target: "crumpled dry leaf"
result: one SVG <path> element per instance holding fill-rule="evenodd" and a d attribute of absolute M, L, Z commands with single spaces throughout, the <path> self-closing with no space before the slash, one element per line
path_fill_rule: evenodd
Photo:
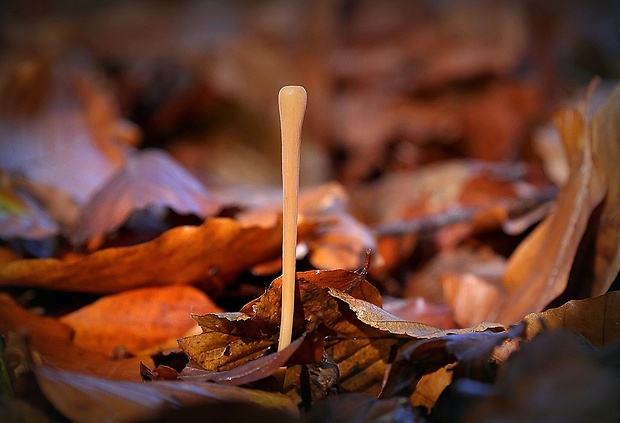
<path fill-rule="evenodd" d="M 67 193 L 79 204 L 83 204 L 115 170 L 123 161 L 127 147 L 121 139 L 127 134 L 125 123 L 121 121 L 110 94 L 101 87 L 96 74 L 84 58 L 74 57 L 56 60 L 32 60 L 16 66 L 2 88 L 3 107 L 0 111 L 0 169 L 21 174 L 33 182 L 50 185 Z"/>
<path fill-rule="evenodd" d="M 314 327 L 325 351 L 338 366 L 340 376 L 339 387 L 342 391 L 370 392 L 377 393 L 391 349 L 401 342 L 400 337 L 363 324 L 348 308 L 333 296 L 337 290 L 340 295 L 349 296 L 339 289 L 348 290 L 353 296 L 366 304 L 380 304 L 381 300 L 377 290 L 364 280 L 365 274 L 341 270 L 297 272 L 298 304 L 295 310 L 293 334 L 295 338 L 306 331 L 308 326 Z M 225 371 L 250 362 L 269 353 L 275 348 L 279 331 L 281 288 L 280 279 L 276 279 L 264 295 L 243 307 L 240 313 L 227 313 L 220 315 L 208 315 L 195 317 L 203 329 L 203 334 L 181 339 L 179 344 L 191 359 L 207 370 L 216 371 Z M 437 330 L 428 326 L 428 333 Z M 359 314 L 363 314 L 360 307 Z"/>
<path fill-rule="evenodd" d="M 491 324 L 464 330 L 457 329 L 444 331 L 420 323 L 403 321 L 380 308 L 381 300 L 377 290 L 364 279 L 365 272 L 358 273 L 340 270 L 297 272 L 297 284 L 298 290 L 293 332 L 295 338 L 309 330 L 317 334 L 308 336 L 321 340 L 323 350 L 339 368 L 338 389 L 344 392 L 366 392 L 378 394 L 388 360 L 395 350 L 408 339 L 427 339 L 440 338 L 449 334 L 457 334 L 490 329 L 503 330 L 501 326 Z M 235 376 L 232 370 L 244 365 L 252 372 L 256 372 L 256 365 L 251 364 L 253 360 L 268 356 L 276 346 L 280 314 L 280 279 L 276 279 L 265 294 L 245 306 L 237 313 L 212 314 L 194 317 L 203 329 L 203 334 L 180 339 L 179 344 L 192 361 L 211 372 L 223 372 Z"/>
<path fill-rule="evenodd" d="M 153 149 L 135 152 L 127 157 L 123 168 L 119 169 L 91 198 L 83 208 L 79 219 L 71 231 L 70 240 L 74 245 L 80 245 L 93 238 L 98 238 L 119 228 L 134 211 L 151 208 L 169 208 L 182 215 L 193 214 L 203 219 L 216 213 L 221 206 L 204 185 L 163 151 Z"/>
<path fill-rule="evenodd" d="M 469 309 L 461 311 L 451 299 L 453 297 L 448 294 L 444 285 L 451 282 L 446 281 L 451 278 L 455 280 L 466 275 L 470 275 L 478 279 L 499 284 L 504 273 L 506 260 L 491 249 L 487 248 L 475 249 L 465 246 L 443 250 L 439 252 L 419 271 L 413 274 L 407 281 L 405 297 L 421 297 L 435 304 L 450 304 L 454 309 L 455 314 L 468 318 Z M 466 288 L 462 288 L 457 283 L 452 289 L 456 290 L 455 295 L 467 306 L 465 298 L 469 295 L 480 295 L 476 292 L 468 292 Z M 472 326 L 462 321 L 456 320 L 463 327 Z M 471 323 L 476 324 L 484 319 Z"/>
<path fill-rule="evenodd" d="M 62 317 L 58 320 L 74 329 L 73 343 L 82 348 L 114 357 L 115 351 L 119 348 L 134 355 L 142 350 L 156 346 L 172 338 L 177 339 L 196 325 L 189 313 L 213 313 L 221 310 L 203 293 L 192 286 L 168 286 L 136 289 L 113 295 L 109 295 Z"/>
<path fill-rule="evenodd" d="M 279 255 L 281 247 L 281 225 L 265 228 L 252 226 L 244 227 L 230 218 L 209 218 L 201 226 L 184 226 L 173 228 L 151 241 L 133 246 L 103 249 L 78 258 L 62 260 L 58 259 L 26 259 L 13 261 L 0 266 L 0 285 L 9 286 L 36 287 L 79 292 L 100 293 L 113 293 L 146 286 L 199 283 L 209 292 L 217 292 L 244 270 L 258 263 L 273 259 Z"/>
<path fill-rule="evenodd" d="M 488 378 L 490 372 L 488 361 L 494 349 L 508 339 L 519 337 L 523 332 L 524 324 L 507 330 L 499 327 L 499 331 L 487 330 L 483 326 L 479 328 L 470 328 L 466 332 L 456 333 L 445 332 L 444 336 L 418 341 L 413 341 L 403 347 L 392 365 L 381 395 L 387 397 L 401 393 L 413 394 L 416 386 L 424 374 L 436 371 L 450 364 L 457 363 L 451 370 L 455 377 L 464 377 L 482 379 Z"/>
<path fill-rule="evenodd" d="M 339 184 L 331 182 L 314 189 L 306 191 L 300 198 L 300 216 L 316 225 L 316 229 L 303 241 L 308 245 L 310 262 L 316 269 L 343 269 L 352 270 L 360 268 L 363 263 L 365 253 L 367 249 L 375 250 L 376 244 L 375 237 L 369 228 L 349 214 L 349 198 L 344 188 Z M 381 258 L 374 255 L 374 261 L 381 261 Z"/>
<path fill-rule="evenodd" d="M 394 172 L 369 185 L 361 186 L 352 193 L 353 208 L 363 221 L 373 225 L 379 237 L 410 235 L 432 231 L 436 244 L 441 248 L 453 247 L 472 234 L 497 229 L 515 215 L 523 214 L 536 205 L 553 197 L 555 190 L 542 175 L 537 174 L 536 168 L 522 163 L 507 164 L 467 160 L 451 160 L 425 166 L 412 171 Z"/>

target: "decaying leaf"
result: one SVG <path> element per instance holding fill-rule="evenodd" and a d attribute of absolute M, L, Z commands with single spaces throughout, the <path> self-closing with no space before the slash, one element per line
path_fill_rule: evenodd
<path fill-rule="evenodd" d="M 162 209 L 167 207 L 182 215 L 193 214 L 203 219 L 216 213 L 221 207 L 204 185 L 163 151 L 151 150 L 144 150 L 127 156 L 124 166 L 115 173 L 90 199 L 82 210 L 80 218 L 72 229 L 70 239 L 74 245 L 80 245 L 92 238 L 99 238 L 117 229 L 124 224 L 132 212 L 150 208 Z"/>
<path fill-rule="evenodd" d="M 383 307 L 386 311 L 402 320 L 422 323 L 439 328 L 444 329 L 453 328 L 457 326 L 453 317 L 452 311 L 447 305 L 438 305 L 431 303 L 422 297 L 399 298 L 388 296 L 383 296 L 384 303 Z"/>
<path fill-rule="evenodd" d="M 217 292 L 241 272 L 254 265 L 277 257 L 281 246 L 281 229 L 279 225 L 267 228 L 257 227 L 244 227 L 230 218 L 209 218 L 201 226 L 182 226 L 171 229 L 152 241 L 133 246 L 103 249 L 75 259 L 26 259 L 9 262 L 0 267 L 0 285 L 11 286 L 37 287 L 78 292 L 101 293 L 112 293 L 147 286 L 199 283 L 209 291 Z"/>
<path fill-rule="evenodd" d="M 191 286 L 167 286 L 136 289 L 104 297 L 59 319 L 74 330 L 73 343 L 79 347 L 114 357 L 115 350 L 119 347 L 131 354 L 136 354 L 142 350 L 156 346 L 168 340 L 181 337 L 196 324 L 190 317 L 190 312 L 199 313 L 207 313 L 216 312 L 220 310 L 204 293 Z"/>
<path fill-rule="evenodd" d="M 344 290 L 349 291 L 353 297 L 367 304 L 380 304 L 380 297 L 374 287 L 365 281 L 365 274 L 340 270 L 302 272 L 297 274 L 298 290 L 293 332 L 294 339 L 313 326 L 327 353 L 339 367 L 341 389 L 345 391 L 364 391 L 377 392 L 391 349 L 400 342 L 398 336 L 370 327 L 359 321 L 349 308 L 333 296 L 336 290 L 345 296 Z M 226 371 L 268 354 L 275 347 L 279 330 L 281 288 L 280 279 L 276 279 L 264 295 L 243 307 L 240 313 L 230 313 L 222 315 L 195 316 L 204 331 L 201 335 L 180 339 L 179 343 L 191 359 L 210 371 Z"/>
<path fill-rule="evenodd" d="M 301 272 L 297 274 L 298 291 L 293 330 L 294 338 L 309 330 L 313 333 L 308 335 L 320 339 L 322 349 L 339 368 L 338 388 L 344 392 L 365 392 L 378 394 L 389 359 L 406 340 L 436 339 L 490 329 L 503 331 L 503 327 L 496 325 L 486 325 L 470 329 L 441 330 L 421 323 L 403 321 L 380 308 L 381 300 L 376 290 L 364 278 L 366 274 L 340 270 Z M 268 356 L 272 353 L 277 341 L 280 313 L 280 279 L 276 279 L 264 295 L 243 307 L 239 313 L 212 314 L 194 317 L 203 329 L 202 334 L 180 339 L 179 343 L 190 359 L 210 372 L 217 372 L 239 378 L 233 370 L 243 365 L 250 372 L 257 373 L 257 366 L 251 362 Z M 457 357 L 467 359 L 460 349 L 452 347 Z M 207 376 L 211 380 L 220 379 L 224 376 Z"/>

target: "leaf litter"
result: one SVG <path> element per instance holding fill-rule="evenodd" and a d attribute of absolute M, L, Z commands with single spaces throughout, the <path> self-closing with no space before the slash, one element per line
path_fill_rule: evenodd
<path fill-rule="evenodd" d="M 524 142 L 535 124 L 547 119 L 548 96 L 559 78 L 524 78 L 522 64 L 535 73 L 546 67 L 528 56 L 526 6 L 472 2 L 469 9 L 453 5 L 384 7 L 364 1 L 342 11 L 336 4 L 284 6 L 277 15 L 269 4 L 254 7 L 248 27 L 231 25 L 219 39 L 216 24 L 207 31 L 212 51 L 194 50 L 182 36 L 192 24 L 191 16 L 226 21 L 240 12 L 234 6 L 156 5 L 135 22 L 147 26 L 152 16 L 166 16 L 166 51 L 155 51 L 138 35 L 120 49 L 105 43 L 124 32 L 104 30 L 122 21 L 110 16 L 137 16 L 130 7 L 106 6 L 89 31 L 73 20 L 62 30 L 89 41 L 92 57 L 69 55 L 27 61 L 14 68 L 6 59 L 0 79 L 7 102 L 0 112 L 1 192 L 0 331 L 10 342 L 0 356 L 15 394 L 0 401 L 33 416 L 52 415 L 75 421 L 192 420 L 192 413 L 252 421 L 494 421 L 508 416 L 521 422 L 543 418 L 617 420 L 617 294 L 609 289 L 618 273 L 617 196 L 614 165 L 618 160 L 618 88 L 591 117 L 586 103 L 556 113 L 568 169 L 560 189 L 553 187 Z M 311 184 L 300 201 L 299 285 L 293 344 L 275 353 L 279 323 L 280 198 L 259 183 L 274 181 L 273 166 L 279 159 L 271 147 L 256 140 L 273 136 L 265 125 L 258 128 L 244 122 L 273 122 L 272 95 L 288 79 L 300 80 L 310 92 L 305 161 Z M 56 25 L 32 34 L 28 44 L 64 42 Z M 304 52 L 283 73 L 275 69 L 291 58 L 290 45 L 305 39 Z M 288 31 L 286 21 L 311 15 L 314 24 Z M 484 9 L 492 17 L 484 32 L 474 18 Z M 41 390 L 39 409 L 22 400 Z M 357 272 L 369 247 L 374 256 Z M 555 159 L 548 155 L 542 158 L 547 170 Z M 147 149 L 137 149 L 142 130 Z M 9 51 L 23 30 L 8 40 Z M 254 184 L 236 186 L 245 177 Z"/>

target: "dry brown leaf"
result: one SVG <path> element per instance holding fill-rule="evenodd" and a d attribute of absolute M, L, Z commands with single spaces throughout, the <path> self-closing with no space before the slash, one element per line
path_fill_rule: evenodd
<path fill-rule="evenodd" d="M 300 225 L 312 226 L 312 230 L 300 234 L 298 241 L 298 258 L 304 258 L 299 252 L 307 252 L 311 264 L 318 269 L 342 269 L 355 270 L 362 266 L 365 253 L 368 248 L 374 251 L 376 244 L 375 237 L 369 228 L 360 222 L 349 213 L 349 199 L 347 193 L 342 185 L 333 181 L 312 188 L 304 189 L 299 197 L 299 219 Z M 267 191 L 264 195 L 265 203 L 261 206 L 240 214 L 235 218 L 245 225 L 254 224 L 263 226 L 275 224 L 281 217 L 282 210 L 281 199 L 281 194 L 270 195 Z M 279 258 L 276 263 L 270 264 L 264 268 L 254 269 L 255 273 L 275 273 L 281 266 Z M 381 257 L 374 257 L 376 261 L 380 261 Z"/>
<path fill-rule="evenodd" d="M 71 231 L 70 240 L 75 245 L 80 245 L 93 238 L 102 237 L 122 226 L 133 212 L 151 208 L 160 209 L 169 208 L 182 215 L 193 214 L 203 219 L 214 214 L 219 210 L 220 206 L 204 185 L 163 151 L 153 150 L 142 150 L 127 157 L 123 168 L 119 169 L 91 198 L 83 208 L 79 219 Z"/>
<path fill-rule="evenodd" d="M 383 387 L 382 396 L 389 396 L 404 392 L 408 394 L 413 393 L 416 386 L 424 374 L 435 371 L 445 366 L 458 362 L 452 371 L 455 373 L 454 377 L 484 378 L 488 372 L 489 360 L 494 349 L 508 339 L 518 337 L 522 334 L 524 326 L 518 326 L 508 330 L 481 325 L 481 326 L 459 331 L 444 331 L 438 336 L 422 340 L 410 342 L 402 348 L 391 367 L 390 372 Z"/>
<path fill-rule="evenodd" d="M 507 292 L 502 308 L 497 317 L 497 321 L 507 324 L 516 322 L 528 313 L 542 310 L 549 302 L 561 294 L 567 286 L 568 278 L 579 243 L 584 233 L 592 211 L 604 197 L 606 189 L 605 182 L 594 164 L 590 126 L 583 114 L 573 110 L 564 110 L 558 116 L 558 124 L 568 152 L 570 167 L 570 176 L 558 195 L 555 206 L 547 217 L 517 248 L 510 257 L 503 282 Z"/>
<path fill-rule="evenodd" d="M 455 274 L 447 272 L 440 277 L 445 301 L 452 307 L 455 321 L 461 327 L 469 327 L 484 321 L 494 321 L 499 311 L 504 294 L 501 284 L 495 283 L 488 279 L 482 278 L 472 273 Z"/>
<path fill-rule="evenodd" d="M 369 392 L 377 394 L 390 353 L 402 341 L 400 336 L 374 328 L 361 322 L 358 317 L 365 314 L 364 304 L 370 306 L 373 314 L 368 318 L 373 319 L 381 309 L 377 306 L 381 300 L 377 290 L 364 279 L 365 274 L 340 270 L 297 272 L 298 304 L 295 310 L 293 335 L 297 338 L 310 327 L 314 326 L 325 351 L 338 366 L 339 372 L 338 386 L 341 390 L 349 392 Z M 195 317 L 203 329 L 203 334 L 182 339 L 178 342 L 191 359 L 207 370 L 224 371 L 243 365 L 267 354 L 273 350 L 277 342 L 280 314 L 280 279 L 276 279 L 264 295 L 243 307 L 240 313 L 228 313 Z M 412 323 L 407 328 L 412 334 L 417 330 L 429 333 L 438 329 Z M 340 297 L 360 301 L 353 306 L 341 304 Z M 377 326 L 385 325 L 388 318 L 377 322 Z M 390 315 L 389 320 L 399 320 Z M 346 294 L 342 289 L 349 291 L 351 295 Z"/>
<path fill-rule="evenodd" d="M 210 313 L 219 311 L 218 307 L 202 292 L 192 286 L 169 286 L 136 289 L 113 295 L 109 295 L 60 318 L 61 322 L 71 327 L 75 332 L 73 339 L 74 344 L 85 349 L 113 357 L 119 347 L 131 354 L 135 354 L 142 350 L 156 346 L 170 339 L 181 337 L 195 325 L 189 313 Z"/>
<path fill-rule="evenodd" d="M 592 122 L 592 144 L 595 166 L 607 185 L 607 191 L 597 229 L 596 250 L 594 261 L 594 281 L 589 295 L 595 296 L 604 293 L 609 287 L 617 276 L 620 269 L 620 186 L 618 182 L 620 178 L 618 163 L 620 162 L 620 85 L 616 87 L 605 103 L 597 113 Z"/>
<path fill-rule="evenodd" d="M 620 291 L 613 291 L 600 296 L 583 300 L 572 300 L 557 308 L 550 309 L 546 311 L 527 315 L 523 320 L 526 324 L 525 337 L 530 340 L 540 333 L 552 330 L 563 329 L 578 333 L 595 346 L 601 348 L 614 343 L 620 338 Z"/>
<path fill-rule="evenodd" d="M 420 406 L 424 407 L 429 411 L 433 408 L 439 396 L 443 391 L 452 381 L 453 376 L 451 370 L 457 363 L 451 363 L 433 372 L 423 375 L 415 386 L 415 390 L 411 396 L 411 402 L 414 407 Z"/>
<path fill-rule="evenodd" d="M 95 293 L 112 293 L 147 286 L 199 283 L 208 291 L 217 292 L 244 270 L 254 265 L 278 257 L 281 247 L 281 225 L 267 228 L 242 226 L 230 218 L 209 218 L 201 226 L 181 226 L 169 230 L 154 240 L 134 246 L 103 249 L 79 258 L 70 260 L 48 259 L 26 259 L 9 262 L 0 267 L 0 285 L 11 286 L 37 287 L 60 290 Z"/>

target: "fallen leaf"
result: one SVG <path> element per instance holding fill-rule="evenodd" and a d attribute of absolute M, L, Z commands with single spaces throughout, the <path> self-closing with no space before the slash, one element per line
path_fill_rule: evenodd
<path fill-rule="evenodd" d="M 614 343 L 620 338 L 620 291 L 613 291 L 600 296 L 583 300 L 572 300 L 559 307 L 542 312 L 529 314 L 522 319 L 526 324 L 525 335 L 526 339 L 533 339 L 537 334 L 548 331 L 562 329 L 577 333 L 585 338 L 597 348 L 601 348 Z"/>
<path fill-rule="evenodd" d="M 107 296 L 62 317 L 58 320 L 74 329 L 73 343 L 79 347 L 114 357 L 116 349 L 120 347 L 131 355 L 162 343 L 168 340 L 181 337 L 196 324 L 190 317 L 190 312 L 199 313 L 207 313 L 219 311 L 218 307 L 202 292 L 192 286 L 169 286 L 135 289 Z"/>
<path fill-rule="evenodd" d="M 216 213 L 221 207 L 206 187 L 165 152 L 152 149 L 135 152 L 127 157 L 124 166 L 115 173 L 90 199 L 82 209 L 80 217 L 70 233 L 70 241 L 75 245 L 80 245 L 93 238 L 102 237 L 122 226 L 133 212 L 150 208 L 169 208 L 181 215 L 193 214 L 203 219 Z"/>
<path fill-rule="evenodd" d="M 71 421 L 82 422 L 128 422 L 153 418 L 164 412 L 202 404 L 212 404 L 215 410 L 228 405 L 230 411 L 248 406 L 254 409 L 257 414 L 263 411 L 277 415 L 281 418 L 292 420 L 298 418 L 299 412 L 293 403 L 285 396 L 281 394 L 245 389 L 238 387 L 199 383 L 158 381 L 149 383 L 111 380 L 62 370 L 43 364 L 31 366 L 39 387 L 56 409 Z"/>
<path fill-rule="evenodd" d="M 151 241 L 134 246 L 103 249 L 76 259 L 67 260 L 53 259 L 26 259 L 9 262 L 0 267 L 0 285 L 8 286 L 36 287 L 77 292 L 100 293 L 113 293 L 135 288 L 150 286 L 199 283 L 208 291 L 217 292 L 244 270 L 254 265 L 277 257 L 281 248 L 281 226 L 267 228 L 244 227 L 230 218 L 209 218 L 201 226 L 184 226 L 173 228 Z M 139 271 L 134 271 L 138 265 Z"/>
<path fill-rule="evenodd" d="M 457 363 L 451 363 L 431 373 L 424 374 L 416 385 L 413 393 L 411 396 L 411 402 L 414 407 L 425 407 L 429 413 L 434 406 L 438 398 L 447 386 L 451 384 L 453 378 L 452 369 Z"/>
<path fill-rule="evenodd" d="M 309 423 L 366 423 L 388 421 L 394 423 L 409 423 L 418 421 L 418 416 L 411 407 L 408 399 L 401 398 L 378 399 L 375 397 L 367 394 L 355 393 L 347 393 L 325 399 L 314 405 L 310 412 L 304 415 L 304 422 Z"/>
<path fill-rule="evenodd" d="M 470 398 L 466 413 L 458 421 L 471 422 L 494 422 L 499 420 L 509 422 L 534 421 L 568 421 L 577 423 L 594 421 L 613 422 L 620 418 L 620 380 L 618 372 L 618 344 L 603 351 L 597 351 L 577 336 L 563 331 L 553 331 L 536 337 L 532 341 L 522 343 L 521 347 L 505 362 L 495 385 L 488 388 L 480 400 L 473 402 Z"/>
<path fill-rule="evenodd" d="M 620 190 L 618 182 L 619 177 L 617 164 L 620 160 L 620 115 L 618 111 L 620 107 L 620 86 L 616 86 L 606 102 L 596 114 L 592 122 L 592 145 L 595 167 L 606 183 L 607 191 L 604 201 L 597 230 L 596 247 L 594 262 L 594 281 L 589 295 L 594 296 L 605 293 L 617 276 L 620 269 Z"/>
<path fill-rule="evenodd" d="M 483 327 L 475 328 L 470 328 L 459 333 L 444 332 L 442 336 L 410 342 L 402 348 L 391 367 L 383 388 L 381 395 L 387 397 L 401 393 L 412 394 L 423 375 L 437 370 L 453 363 L 457 363 L 452 370 L 454 377 L 466 377 L 486 380 L 490 373 L 488 360 L 496 347 L 502 344 L 505 340 L 517 337 L 522 334 L 524 325 L 506 330 L 499 328 L 492 329 Z"/>
<path fill-rule="evenodd" d="M 540 311 L 552 300 L 561 294 L 565 289 L 576 252 L 592 212 L 604 197 L 606 190 L 605 183 L 595 166 L 592 145 L 590 125 L 583 113 L 574 110 L 566 109 L 559 114 L 557 121 L 569 155 L 570 176 L 558 195 L 555 206 L 549 214 L 517 248 L 510 257 L 503 280 L 507 294 L 497 318 L 498 322 L 509 324 L 517 321 L 530 312 Z"/>
<path fill-rule="evenodd" d="M 495 321 L 500 309 L 502 300 L 504 296 L 503 286 L 498 281 L 482 278 L 472 273 L 455 274 L 447 272 L 441 276 L 441 282 L 445 300 L 453 308 L 454 319 L 460 327 L 468 327 L 484 321 Z"/>
<path fill-rule="evenodd" d="M 73 344 L 72 339 L 74 332 L 70 327 L 53 318 L 37 315 L 28 311 L 16 304 L 12 298 L 5 294 L 0 294 L 0 333 L 6 337 L 8 334 L 9 340 L 17 334 L 26 335 L 34 347 L 42 357 L 44 361 L 60 369 L 107 378 L 118 380 L 141 380 L 137 371 L 141 360 L 152 365 L 152 359 L 148 356 L 114 359 L 99 353 L 87 351 Z"/>
<path fill-rule="evenodd" d="M 225 371 L 209 371 L 191 362 L 184 368 L 180 375 L 181 379 L 193 382 L 215 382 L 221 384 L 238 386 L 248 384 L 265 378 L 279 371 L 289 360 L 305 340 L 305 334 L 291 342 L 285 349 L 247 362 L 229 370 Z"/>
<path fill-rule="evenodd" d="M 402 320 L 422 323 L 442 329 L 447 329 L 457 327 L 453 317 L 452 311 L 447 305 L 437 305 L 432 303 L 421 297 L 397 298 L 383 295 L 383 307 L 386 311 Z"/>
<path fill-rule="evenodd" d="M 400 342 L 399 337 L 364 324 L 344 305 L 334 296 L 337 289 L 339 294 L 347 296 L 341 289 L 348 291 L 362 302 L 377 307 L 381 300 L 377 290 L 365 280 L 365 272 L 360 273 L 338 270 L 299 272 L 297 276 L 298 291 L 293 330 L 294 339 L 304 333 L 309 325 L 314 326 L 326 353 L 338 366 L 340 377 L 338 386 L 342 391 L 355 392 L 365 391 L 377 393 L 391 350 Z M 243 307 L 240 313 L 213 314 L 195 317 L 203 329 L 203 334 L 182 339 L 178 342 L 189 358 L 207 370 L 220 372 L 230 370 L 269 354 L 275 348 L 279 331 L 281 287 L 279 277 L 272 284 L 265 294 Z"/>
<path fill-rule="evenodd" d="M 84 60 L 66 57 L 59 59 L 35 59 L 22 62 L 12 68 L 11 75 L 0 89 L 5 100 L 0 111 L 0 168 L 8 172 L 20 173 L 33 182 L 50 185 L 69 194 L 79 204 L 83 204 L 122 163 L 128 147 L 118 140 L 116 135 L 120 118 L 108 91 L 103 88 L 93 67 Z M 103 121 L 95 121 L 90 118 L 97 114 L 109 116 Z"/>
<path fill-rule="evenodd" d="M 405 297 L 421 297 L 436 304 L 448 304 L 461 316 L 466 317 L 469 311 L 460 309 L 451 299 L 463 298 L 463 306 L 467 307 L 469 303 L 465 299 L 469 295 L 478 296 L 477 292 L 468 290 L 464 287 L 454 286 L 455 292 L 454 298 L 443 291 L 447 289 L 442 285 L 444 280 L 451 275 L 456 278 L 460 275 L 468 275 L 493 283 L 500 283 L 505 271 L 506 259 L 489 248 L 480 248 L 476 249 L 465 246 L 455 248 L 440 251 L 421 269 L 411 275 L 407 281 L 405 292 Z M 461 325 L 466 327 L 471 325 Z M 458 323 L 466 323 L 462 321 Z"/>

